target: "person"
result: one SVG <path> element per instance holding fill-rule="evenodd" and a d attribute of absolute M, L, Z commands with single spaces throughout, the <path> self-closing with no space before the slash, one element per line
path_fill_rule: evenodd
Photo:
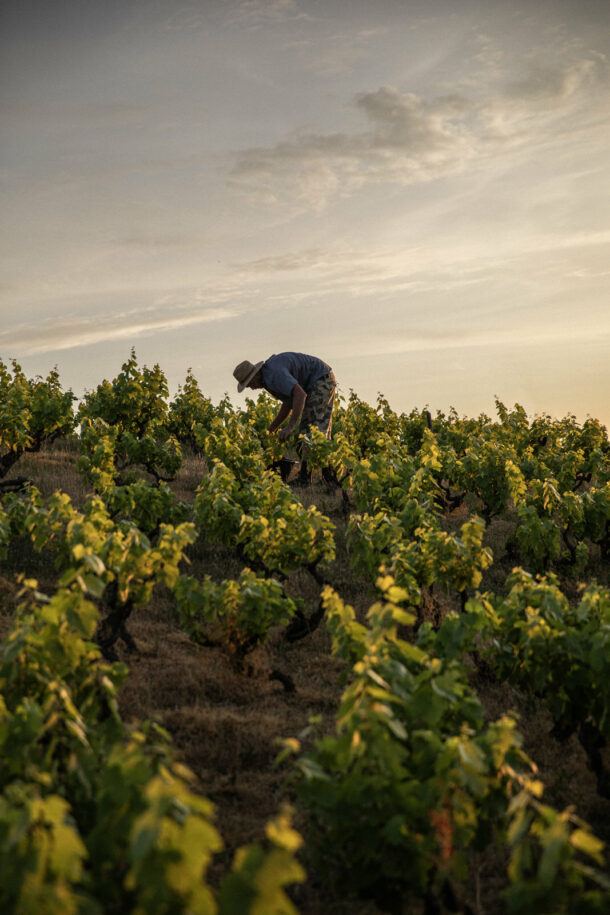
<path fill-rule="evenodd" d="M 273 355 L 266 360 L 252 363 L 246 359 L 235 367 L 233 374 L 238 383 L 237 389 L 240 394 L 246 387 L 253 389 L 262 388 L 275 398 L 281 401 L 280 409 L 268 428 L 268 433 L 275 433 L 279 428 L 278 437 L 283 443 L 297 430 L 301 436 L 306 435 L 313 425 L 330 438 L 332 427 L 332 414 L 336 384 L 335 377 L 331 368 L 327 363 L 315 356 L 294 352 L 285 352 Z M 311 447 L 302 437 L 297 445 L 301 463 L 299 483 L 309 483 L 311 475 L 307 467 L 307 456 Z"/>

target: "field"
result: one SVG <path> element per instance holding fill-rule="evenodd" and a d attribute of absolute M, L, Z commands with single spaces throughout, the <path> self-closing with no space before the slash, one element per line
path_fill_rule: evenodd
<path fill-rule="evenodd" d="M 19 475 L 34 484 L 4 495 L 0 512 L 0 623 L 5 644 L 0 681 L 5 704 L 0 838 L 3 843 L 5 911 L 95 911 L 91 898 L 106 912 L 288 912 L 369 915 L 382 912 L 604 912 L 610 903 L 607 845 L 610 840 L 610 760 L 606 744 L 610 698 L 610 448 L 600 424 L 535 417 L 497 405 L 497 420 L 418 412 L 398 417 L 381 397 L 373 408 L 353 396 L 337 405 L 334 442 L 313 438 L 313 484 L 302 488 L 272 468 L 282 451 L 264 432 L 275 407 L 264 396 L 241 411 L 206 401 L 191 375 L 170 407 L 160 370 L 139 370 L 134 356 L 117 379 L 89 395 L 79 409 L 80 432 L 45 436 L 33 452 L 25 446 L 5 479 Z M 129 818 L 106 778 L 111 762 L 128 782 L 134 733 L 138 771 Z M 116 844 L 104 871 L 95 816 L 99 796 L 106 799 L 104 831 Z M 75 664 L 64 620 L 86 633 L 87 654 Z M 61 797 L 72 810 L 42 816 L 40 803 Z M 86 679 L 101 664 L 114 687 Z M 59 827 L 79 832 L 81 845 L 67 845 Z M 77 718 L 56 686 L 60 680 L 81 713 Z M 193 859 L 193 836 L 202 842 L 201 861 Z M 209 798 L 215 810 L 197 809 L 196 798 Z M 213 822 L 224 846 L 204 831 Z M 166 806 L 151 803 L 153 783 Z M 5 446 L 12 427 L 5 409 Z M 8 391 L 19 379 L 4 374 Z M 116 888 L 102 889 L 111 873 Z"/>

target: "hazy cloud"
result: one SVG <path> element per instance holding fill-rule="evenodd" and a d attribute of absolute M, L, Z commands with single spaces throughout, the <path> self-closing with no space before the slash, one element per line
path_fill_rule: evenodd
<path fill-rule="evenodd" d="M 325 34 L 322 41 L 318 35 L 314 38 L 303 37 L 289 42 L 286 47 L 290 52 L 295 54 L 301 66 L 321 77 L 331 77 L 352 72 L 357 66 L 370 57 L 376 47 L 376 41 L 388 32 L 387 26 L 355 31 Z"/>
<path fill-rule="evenodd" d="M 574 61 L 564 68 L 547 66 L 533 69 L 524 80 L 517 81 L 507 86 L 507 97 L 523 101 L 532 100 L 538 100 L 544 103 L 561 104 L 579 92 L 585 87 L 596 83 L 600 67 L 605 65 L 606 61 L 604 55 L 596 54 L 588 58 Z"/>
<path fill-rule="evenodd" d="M 232 171 L 230 182 L 232 187 L 269 203 L 289 202 L 293 205 L 321 209 L 333 195 L 347 195 L 368 182 L 416 183 L 459 172 L 487 156 L 548 141 L 553 135 L 577 129 L 578 124 L 568 127 L 564 119 L 581 106 L 583 112 L 595 103 L 594 88 L 607 87 L 608 68 L 604 55 L 593 54 L 557 67 L 533 70 L 522 80 L 508 84 L 504 91 L 486 99 L 472 99 L 461 93 L 427 100 L 414 93 L 404 93 L 389 85 L 355 96 L 354 103 L 366 118 L 368 130 L 350 133 L 326 133 L 298 132 L 272 146 L 251 148 L 240 155 Z"/>
<path fill-rule="evenodd" d="M 9 331 L 0 332 L 0 352 L 10 356 L 13 352 L 23 356 L 70 349 L 113 340 L 132 340 L 147 334 L 183 328 L 213 321 L 223 321 L 235 317 L 237 312 L 228 307 L 212 307 L 201 310 L 189 310 L 176 313 L 163 309 L 160 313 L 154 313 L 151 309 L 76 319 L 61 318 L 45 322 L 15 326 Z"/>
<path fill-rule="evenodd" d="M 463 331 L 457 331 L 451 327 L 436 332 L 411 328 L 406 332 L 387 335 L 371 332 L 359 339 L 352 336 L 345 340 L 344 345 L 337 346 L 337 352 L 346 358 L 384 356 L 434 351 L 471 349 L 498 350 L 508 347 L 526 347 L 535 349 L 541 346 L 584 343 L 591 339 L 586 328 L 570 327 L 550 327 L 546 324 L 542 326 L 531 326 L 525 339 L 521 327 L 495 328 L 473 328 Z M 610 341 L 610 331 L 606 330 L 599 335 L 595 343 L 601 348 Z"/>
<path fill-rule="evenodd" d="M 320 248 L 312 248 L 295 252 L 291 252 L 281 255 L 262 258 L 251 261 L 235 264 L 231 266 L 247 273 L 285 273 L 285 272 L 319 267 L 324 262 L 328 263 L 328 252 Z M 336 264 L 336 260 L 332 259 L 332 265 Z"/>
<path fill-rule="evenodd" d="M 308 14 L 302 11 L 295 0 L 244 0 L 229 13 L 228 20 L 228 25 L 250 28 L 258 28 L 275 23 L 292 22 L 296 20 L 305 20 L 310 18 Z"/>
<path fill-rule="evenodd" d="M 312 288 L 316 299 L 326 296 L 345 301 L 375 297 L 378 302 L 400 295 L 403 301 L 421 301 L 426 297 L 450 294 L 473 287 L 505 284 L 518 276 L 522 283 L 534 280 L 539 283 L 549 270 L 556 278 L 562 271 L 581 280 L 604 276 L 605 251 L 610 243 L 610 231 L 562 235 L 530 234 L 526 239 L 511 235 L 502 251 L 491 236 L 486 247 L 478 241 L 448 248 L 429 240 L 413 246 L 378 246 L 371 250 L 341 244 L 297 250 L 280 255 L 232 264 L 231 271 L 235 284 L 229 292 L 232 302 L 241 302 L 260 284 L 265 291 L 264 300 L 272 305 L 290 306 L 312 301 Z M 574 273 L 574 267 L 583 263 L 583 255 L 588 258 L 587 272 Z M 504 300 L 500 297 L 500 311 L 505 309 Z M 269 292 L 276 289 L 275 299 Z"/>
<path fill-rule="evenodd" d="M 584 120 L 587 113 L 596 110 L 596 89 L 608 90 L 608 68 L 606 58 L 600 54 L 592 54 L 587 58 L 575 60 L 562 67 L 533 68 L 524 79 L 509 84 L 504 94 L 492 98 L 480 105 L 480 116 L 484 138 L 490 141 L 502 141 L 506 148 L 552 139 L 554 134 L 565 136 L 580 129 L 582 125 L 577 116 L 568 128 L 565 119 L 567 115 L 573 116 L 580 111 Z M 601 101 L 601 107 L 607 109 L 607 96 Z"/>
<path fill-rule="evenodd" d="M 48 100 L 28 98 L 16 100 L 0 100 L 0 116 L 6 120 L 28 122 L 35 122 L 40 126 L 48 123 L 59 127 L 58 122 L 65 122 L 71 126 L 75 124 L 82 128 L 89 126 L 93 127 L 97 124 L 110 125 L 114 128 L 130 124 L 139 120 L 150 111 L 150 107 L 120 100 L 99 102 L 79 102 L 60 98 Z"/>

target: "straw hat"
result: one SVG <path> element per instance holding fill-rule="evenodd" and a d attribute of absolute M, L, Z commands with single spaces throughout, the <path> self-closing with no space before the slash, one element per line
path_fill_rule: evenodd
<path fill-rule="evenodd" d="M 250 382 L 265 362 L 264 361 L 260 361 L 254 364 L 247 360 L 246 360 L 237 365 L 233 372 L 233 375 L 238 382 L 238 392 L 240 393 L 248 386 Z"/>

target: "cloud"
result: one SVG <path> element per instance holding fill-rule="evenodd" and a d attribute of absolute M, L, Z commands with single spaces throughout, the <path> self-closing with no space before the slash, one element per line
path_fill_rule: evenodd
<path fill-rule="evenodd" d="M 596 334 L 586 327 L 549 327 L 545 325 L 529 328 L 525 339 L 522 328 L 472 328 L 464 330 L 457 330 L 450 327 L 445 330 L 411 328 L 399 333 L 395 331 L 386 335 L 369 331 L 359 339 L 357 335 L 347 336 L 345 340 L 333 346 L 336 357 L 353 359 L 359 357 L 387 356 L 432 351 L 479 349 L 489 351 L 514 347 L 520 350 L 525 347 L 535 351 L 541 346 L 591 344 L 602 351 L 610 340 L 610 328 Z"/>
<path fill-rule="evenodd" d="M 0 114 L 5 121 L 30 123 L 35 122 L 39 125 L 51 125 L 63 128 L 64 124 L 90 127 L 111 125 L 113 128 L 141 122 L 142 117 L 150 112 L 150 106 L 117 100 L 113 101 L 81 102 L 59 98 L 47 99 L 24 98 L 16 100 L 0 100 Z"/>
<path fill-rule="evenodd" d="M 446 149 L 454 150 L 460 139 L 459 119 L 470 111 L 471 106 L 466 99 L 458 96 L 441 98 L 429 103 L 412 93 L 402 94 L 390 87 L 382 87 L 378 91 L 358 95 L 355 102 L 375 126 L 375 130 L 369 137 L 371 147 L 379 151 L 388 150 L 398 150 L 419 158 L 434 155 Z"/>
<path fill-rule="evenodd" d="M 352 246 L 338 242 L 327 247 L 303 248 L 279 255 L 234 263 L 229 266 L 235 286 L 230 290 L 228 302 L 240 302 L 247 311 L 246 300 L 253 290 L 264 289 L 264 299 L 270 309 L 317 304 L 327 297 L 329 302 L 354 302 L 359 299 L 388 303 L 395 301 L 421 303 L 468 290 L 468 301 L 477 301 L 477 291 L 493 289 L 495 305 L 491 309 L 494 313 L 506 310 L 506 299 L 499 289 L 514 291 L 514 282 L 518 281 L 521 289 L 530 282 L 537 287 L 550 276 L 574 276 L 580 283 L 594 279 L 604 272 L 605 250 L 610 242 L 610 231 L 591 231 L 559 235 L 554 233 L 534 232 L 526 235 L 509 234 L 500 248 L 494 236 L 465 238 L 462 243 L 447 247 L 443 240 L 422 239 L 420 243 L 379 246 L 371 249 Z"/>
<path fill-rule="evenodd" d="M 295 0 L 245 0 L 231 11 L 228 17 L 228 25 L 256 29 L 265 26 L 298 20 L 309 20 L 310 16 L 301 10 Z"/>
<path fill-rule="evenodd" d="M 171 9 L 169 4 L 167 10 L 163 10 L 165 18 L 162 19 L 161 26 L 164 30 L 170 33 L 179 32 L 198 32 L 204 30 L 208 24 L 208 17 L 206 13 L 205 7 L 200 8 L 195 5 L 189 4 L 185 6 L 176 5 Z"/>
<path fill-rule="evenodd" d="M 242 154 L 232 172 L 230 183 L 232 187 L 261 196 L 269 202 L 277 202 L 288 193 L 295 202 L 318 209 L 324 206 L 331 195 L 346 195 L 370 181 L 394 181 L 402 183 L 424 180 L 462 169 L 474 154 L 471 138 L 456 120 L 457 112 L 468 108 L 467 100 L 442 98 L 429 104 L 413 94 L 402 94 L 392 87 L 382 87 L 378 91 L 357 95 L 355 102 L 374 129 L 362 133 L 299 134 L 272 147 L 249 149 Z"/>
<path fill-rule="evenodd" d="M 592 279 L 610 276 L 610 271 L 602 270 L 597 270 L 577 269 L 566 274 L 568 278 L 588 279 Z"/>
<path fill-rule="evenodd" d="M 62 318 L 46 322 L 16 326 L 9 331 L 0 332 L 0 351 L 19 357 L 78 348 L 111 340 L 132 339 L 162 331 L 171 331 L 208 322 L 228 320 L 236 316 L 237 312 L 227 307 L 209 307 L 204 309 L 180 311 L 176 313 L 166 312 L 156 313 L 150 308 L 123 313 L 72 320 Z"/>
<path fill-rule="evenodd" d="M 382 26 L 374 28 L 328 34 L 324 34 L 323 41 L 318 34 L 313 38 L 300 37 L 287 43 L 286 49 L 297 58 L 300 65 L 320 77 L 332 77 L 353 72 L 358 65 L 371 58 L 375 51 L 377 41 L 388 33 L 389 27 Z"/>
<path fill-rule="evenodd" d="M 232 269 L 236 268 L 246 273 L 264 273 L 268 274 L 289 272 L 320 267 L 324 262 L 328 262 L 328 252 L 320 248 L 311 248 L 275 256 L 267 257 L 231 265 Z M 336 265 L 335 259 L 332 265 Z"/>
<path fill-rule="evenodd" d="M 576 132 L 580 130 L 588 112 L 595 109 L 597 89 L 608 90 L 608 69 L 606 57 L 592 53 L 590 57 L 572 61 L 563 67 L 534 67 L 524 79 L 508 84 L 504 93 L 480 104 L 479 114 L 484 139 L 489 143 L 501 141 L 503 147 L 508 149 L 551 139 L 561 135 L 565 138 L 570 132 Z M 568 117 L 572 117 L 572 123 L 567 122 Z"/>
<path fill-rule="evenodd" d="M 595 89 L 607 90 L 608 70 L 604 55 L 594 53 L 556 67 L 532 69 L 523 79 L 507 84 L 503 91 L 482 99 L 458 93 L 429 99 L 388 86 L 357 95 L 353 101 L 366 120 L 366 129 L 356 132 L 315 133 L 298 131 L 272 146 L 246 149 L 238 157 L 229 179 L 229 186 L 255 200 L 273 204 L 286 203 L 298 209 L 322 210 L 331 198 L 350 195 L 368 183 L 389 182 L 404 185 L 423 182 L 461 172 L 484 159 L 517 149 L 533 149 L 582 129 L 588 111 L 597 103 Z"/>
<path fill-rule="evenodd" d="M 599 66 L 605 62 L 605 58 L 601 55 L 594 55 L 590 58 L 577 60 L 562 68 L 557 66 L 538 67 L 533 69 L 524 80 L 520 80 L 508 85 L 506 95 L 519 101 L 537 100 L 546 105 L 550 102 L 556 105 L 562 104 L 586 87 L 594 85 Z"/>

